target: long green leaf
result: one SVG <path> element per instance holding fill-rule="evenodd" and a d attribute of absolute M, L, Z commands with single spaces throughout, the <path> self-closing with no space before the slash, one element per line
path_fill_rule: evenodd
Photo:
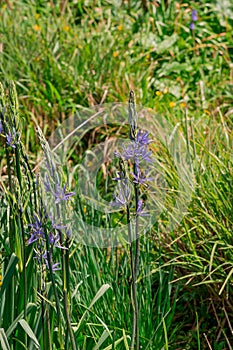
<path fill-rule="evenodd" d="M 0 342 L 2 349 L 3 350 L 10 350 L 10 346 L 7 339 L 5 332 L 3 328 L 0 328 Z"/>
<path fill-rule="evenodd" d="M 82 316 L 77 326 L 76 328 L 75 326 L 75 332 L 77 332 L 81 325 L 89 309 L 91 309 L 91 308 L 99 299 L 100 298 L 102 297 L 109 288 L 111 288 L 112 287 L 108 284 L 104 284 L 99 290 L 96 294 L 87 310 L 86 309 Z"/>
<path fill-rule="evenodd" d="M 108 333 L 105 329 L 101 336 L 98 342 L 93 349 L 94 350 L 99 350 L 102 345 L 109 336 L 109 331 Z M 112 331 L 111 332 L 112 334 Z"/>
<path fill-rule="evenodd" d="M 40 349 L 40 345 L 36 337 L 31 328 L 28 324 L 24 319 L 20 319 L 22 320 L 19 320 L 19 323 L 24 330 L 27 334 L 33 341 L 35 343 L 35 347 L 38 349 Z"/>
<path fill-rule="evenodd" d="M 110 288 L 112 287 L 108 284 L 103 284 L 105 285 L 102 285 L 98 292 L 96 294 L 91 303 L 89 307 L 89 309 L 102 297 L 109 288 Z"/>
<path fill-rule="evenodd" d="M 9 327 L 6 332 L 7 337 L 9 338 L 9 337 L 17 326 L 18 322 L 23 318 L 24 312 L 23 310 L 14 320 Z M 28 303 L 27 308 L 27 314 L 29 314 L 34 308 L 36 311 L 36 304 L 30 303 Z"/>
<path fill-rule="evenodd" d="M 6 272 L 3 279 L 2 285 L 0 291 L 0 299 L 1 299 L 4 292 L 7 288 L 10 282 L 15 270 L 18 260 L 17 256 L 13 253 L 11 256 L 10 260 L 8 264 Z"/>

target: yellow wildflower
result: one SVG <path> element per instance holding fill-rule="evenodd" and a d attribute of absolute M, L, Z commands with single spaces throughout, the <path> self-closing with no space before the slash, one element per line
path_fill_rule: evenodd
<path fill-rule="evenodd" d="M 160 91 L 156 91 L 156 95 L 159 96 L 161 96 L 163 93 Z"/>
<path fill-rule="evenodd" d="M 82 49 L 82 45 L 78 45 L 78 48 L 81 49 Z"/>
<path fill-rule="evenodd" d="M 169 107 L 172 108 L 176 106 L 176 103 L 172 101 L 172 102 L 169 103 Z"/>
<path fill-rule="evenodd" d="M 2 275 L 0 275 L 0 287 L 2 284 Z"/>
<path fill-rule="evenodd" d="M 166 87 L 163 91 L 164 94 L 167 94 L 168 93 L 168 89 Z"/>
<path fill-rule="evenodd" d="M 115 58 L 120 54 L 118 52 L 114 51 L 113 53 L 113 57 Z"/>
<path fill-rule="evenodd" d="M 67 32 L 71 29 L 70 28 L 68 25 L 66 25 L 64 26 L 63 26 L 62 30 L 64 31 L 68 31 Z"/>
<path fill-rule="evenodd" d="M 35 19 L 39 19 L 40 15 L 41 14 L 37 13 L 35 15 Z"/>
<path fill-rule="evenodd" d="M 212 113 L 209 111 L 210 110 L 204 109 L 204 113 L 208 115 L 210 115 Z"/>
<path fill-rule="evenodd" d="M 84 206 L 83 211 L 85 215 L 87 211 L 87 210 L 86 206 Z"/>
<path fill-rule="evenodd" d="M 147 60 L 151 59 L 150 58 L 150 56 L 149 52 L 146 56 Z"/>
<path fill-rule="evenodd" d="M 181 108 L 186 108 L 187 106 L 187 104 L 185 102 L 181 102 L 180 105 Z"/>
<path fill-rule="evenodd" d="M 2 8 L 4 11 L 7 7 L 7 4 L 3 4 Z"/>
<path fill-rule="evenodd" d="M 122 31 L 123 30 L 123 26 L 121 25 L 118 26 L 118 31 Z"/>
<path fill-rule="evenodd" d="M 36 24 L 36 25 L 33 26 L 33 29 L 36 31 L 41 31 L 41 26 L 40 26 Z"/>

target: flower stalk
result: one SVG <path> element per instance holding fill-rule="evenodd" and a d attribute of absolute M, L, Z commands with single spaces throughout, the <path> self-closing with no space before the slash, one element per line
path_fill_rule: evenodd
<path fill-rule="evenodd" d="M 118 195 L 115 195 L 115 201 L 111 204 L 114 206 L 124 206 L 126 210 L 127 219 L 128 237 L 130 254 L 131 284 L 132 323 L 130 349 L 139 350 L 140 345 L 139 332 L 139 311 L 137 291 L 137 280 L 139 272 L 140 254 L 139 217 L 147 215 L 143 210 L 143 200 L 139 197 L 142 195 L 141 191 L 141 187 L 145 185 L 147 181 L 152 179 L 146 176 L 148 172 L 141 166 L 143 162 L 150 163 L 152 162 L 151 155 L 152 152 L 148 150 L 148 146 L 151 141 L 148 136 L 150 134 L 138 129 L 138 117 L 135 104 L 134 92 L 131 90 L 130 92 L 128 108 L 128 115 L 130 128 L 129 135 L 130 143 L 122 145 L 122 151 L 116 154 L 119 160 L 119 170 L 118 175 L 114 180 L 119 181 L 118 191 Z M 130 182 L 134 189 L 134 198 L 133 205 L 135 209 L 134 215 L 131 214 L 130 195 Z M 131 176 L 129 176 L 125 166 L 125 162 L 131 170 Z M 134 219 L 134 225 L 132 225 L 132 219 Z M 132 227 L 134 231 L 132 233 Z"/>

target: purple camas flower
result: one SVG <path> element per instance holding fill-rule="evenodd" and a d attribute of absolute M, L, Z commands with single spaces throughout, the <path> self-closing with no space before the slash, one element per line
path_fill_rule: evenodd
<path fill-rule="evenodd" d="M 16 148 L 16 146 L 14 142 L 15 142 L 13 136 L 10 134 L 6 134 L 6 143 L 7 145 L 13 147 L 11 148 Z"/>
<path fill-rule="evenodd" d="M 194 22 L 198 20 L 197 13 L 197 11 L 196 10 L 192 10 L 192 21 Z"/>
<path fill-rule="evenodd" d="M 3 126 L 1 120 L 0 121 L 0 134 L 4 133 L 3 132 Z"/>
<path fill-rule="evenodd" d="M 34 216 L 34 222 L 28 225 L 32 230 L 31 235 L 28 241 L 29 245 L 35 242 L 37 243 L 34 249 L 35 255 L 35 259 L 37 259 L 40 264 L 44 265 L 49 269 L 49 263 L 48 259 L 50 259 L 52 270 L 53 271 L 59 270 L 59 263 L 53 263 L 52 258 L 52 254 L 53 248 L 66 249 L 68 248 L 61 246 L 60 241 L 60 236 L 58 230 L 67 229 L 67 226 L 59 224 L 55 224 L 50 214 L 50 222 L 43 223 L 42 218 L 36 214 Z M 46 241 L 46 231 L 44 230 L 48 230 L 47 237 L 48 241 Z"/>
<path fill-rule="evenodd" d="M 192 10 L 192 15 L 191 13 L 192 18 L 192 22 L 190 24 L 190 29 L 193 30 L 195 29 L 195 23 L 194 22 L 198 20 L 197 14 L 197 10 Z"/>
<path fill-rule="evenodd" d="M 75 194 L 74 192 L 67 192 L 66 194 L 66 190 L 67 184 L 65 184 L 62 188 L 62 186 L 59 179 L 56 179 L 56 183 L 54 185 L 54 182 L 52 178 L 47 174 L 45 175 L 45 179 L 43 182 L 46 192 L 50 192 L 55 198 L 55 204 L 57 204 L 61 202 L 62 201 L 66 201 L 70 198 L 69 197 L 76 195 Z"/>
<path fill-rule="evenodd" d="M 115 199 L 112 205 L 114 206 L 121 205 L 125 205 L 129 202 L 130 196 L 130 190 L 128 181 L 129 181 L 126 177 L 126 172 L 124 168 L 124 160 L 126 161 L 130 160 L 134 165 L 134 170 L 132 174 L 133 178 L 133 183 L 140 185 L 145 185 L 149 181 L 153 179 L 148 177 L 147 176 L 148 171 L 141 172 L 140 165 L 141 162 L 144 161 L 148 163 L 152 162 L 151 156 L 152 152 L 148 150 L 148 145 L 153 141 L 149 139 L 149 132 L 143 132 L 142 130 L 138 130 L 138 131 L 135 135 L 135 139 L 130 141 L 128 145 L 123 145 L 122 152 L 114 154 L 119 158 L 120 170 L 117 177 L 113 179 L 119 181 L 120 190 L 118 191 L 118 195 L 115 195 Z"/>
<path fill-rule="evenodd" d="M 34 217 L 34 223 L 27 225 L 32 228 L 32 231 L 31 236 L 28 241 L 28 243 L 29 245 L 37 241 L 41 238 L 45 238 L 43 226 L 42 220 L 35 214 Z"/>
<path fill-rule="evenodd" d="M 195 25 L 194 22 L 191 22 L 190 27 L 191 30 L 194 30 L 195 29 Z"/>
<path fill-rule="evenodd" d="M 20 143 L 19 142 L 20 137 L 20 133 L 16 132 L 16 130 L 13 130 L 13 132 L 10 132 L 10 131 L 6 133 L 6 144 L 11 147 L 14 148 L 16 148 L 16 144 Z"/>
<path fill-rule="evenodd" d="M 122 189 L 120 189 L 119 192 L 118 197 L 116 194 L 114 202 L 112 202 L 112 206 L 116 206 L 118 205 L 125 206 L 127 203 L 126 197 L 125 197 Z"/>
<path fill-rule="evenodd" d="M 120 181 L 119 184 L 119 188 L 118 195 L 115 195 L 114 202 L 111 203 L 112 206 L 116 206 L 118 205 L 125 206 L 128 202 L 130 198 L 130 190 L 129 183 L 127 178 L 121 178 L 123 179 L 117 178 L 114 180 Z"/>
<path fill-rule="evenodd" d="M 143 201 L 141 200 L 138 201 L 138 206 L 136 212 L 138 214 L 142 212 L 143 208 Z"/>
<path fill-rule="evenodd" d="M 55 198 L 55 204 L 57 204 L 61 202 L 62 201 L 67 201 L 70 197 L 75 195 L 75 193 L 74 192 L 70 192 L 66 193 L 66 190 L 67 184 L 63 185 L 65 186 L 63 187 L 59 184 L 56 185 L 56 190 L 52 192 Z"/>
<path fill-rule="evenodd" d="M 149 139 L 149 132 L 147 132 L 143 133 L 142 130 L 139 129 L 139 130 L 136 136 L 136 143 L 140 144 L 144 146 L 150 145 L 148 144 L 152 142 L 153 141 Z"/>
<path fill-rule="evenodd" d="M 52 227 L 53 229 L 60 230 L 67 229 L 67 226 L 65 225 L 60 224 L 56 223 L 51 219 Z"/>
<path fill-rule="evenodd" d="M 143 201 L 138 199 L 140 193 L 140 189 L 139 185 L 144 185 L 148 181 L 153 180 L 147 176 L 147 172 L 145 168 L 141 172 L 142 162 L 150 163 L 154 162 L 151 157 L 152 153 L 147 146 L 153 141 L 149 139 L 149 132 L 144 132 L 137 127 L 137 123 L 138 117 L 135 106 L 134 92 L 131 89 L 130 94 L 128 107 L 129 117 L 130 132 L 129 134 L 130 142 L 123 144 L 121 151 L 114 154 L 119 160 L 120 172 L 119 170 L 118 175 L 114 180 L 119 181 L 119 189 L 112 205 L 115 206 L 125 206 L 129 204 L 130 198 L 130 181 L 134 183 L 134 188 L 136 203 L 136 216 L 145 215 L 147 214 L 143 210 Z M 127 177 L 127 173 L 125 170 L 124 160 L 125 162 L 131 161 L 128 165 L 131 169 L 131 172 L 133 167 L 133 173 L 131 173 L 133 180 Z M 127 212 L 127 219 L 128 217 L 128 210 Z"/>
<path fill-rule="evenodd" d="M 149 216 L 149 215 L 148 213 L 143 211 L 143 201 L 141 200 L 138 201 L 138 206 L 136 212 L 137 215 L 140 216 Z"/>
<path fill-rule="evenodd" d="M 59 262 L 55 263 L 53 263 L 51 254 L 47 252 L 44 252 L 43 255 L 40 254 L 36 251 L 35 250 L 36 255 L 35 257 L 39 262 L 43 264 L 43 263 L 45 264 L 47 269 L 49 269 L 49 262 L 48 260 L 49 258 L 51 263 L 52 269 L 53 272 L 59 270 L 61 270 L 60 265 L 60 263 Z"/>
<path fill-rule="evenodd" d="M 153 161 L 152 160 L 150 157 L 152 153 L 151 151 L 148 151 L 147 147 L 143 146 L 138 150 L 138 157 L 141 157 L 141 160 L 143 160 L 149 163 Z"/>
<path fill-rule="evenodd" d="M 60 245 L 60 238 L 58 233 L 57 232 L 53 233 L 55 232 L 50 232 L 49 235 L 49 242 L 51 245 L 51 246 L 61 249 L 68 249 L 65 247 Z"/>
<path fill-rule="evenodd" d="M 61 270 L 60 266 L 59 268 L 60 264 L 59 262 L 56 263 L 52 263 L 52 269 L 53 273 L 55 271 Z M 46 265 L 48 269 L 48 262 Z"/>
<path fill-rule="evenodd" d="M 60 237 L 58 233 L 59 232 L 61 232 L 61 230 L 67 230 L 67 225 L 63 225 L 62 223 L 56 223 L 53 218 L 52 214 L 49 215 L 50 221 L 50 232 L 48 238 L 49 238 L 49 242 L 51 245 L 51 246 L 62 249 L 66 249 L 66 248 L 60 245 Z"/>
<path fill-rule="evenodd" d="M 152 160 L 150 157 L 152 153 L 152 152 L 148 150 L 148 146 L 150 142 L 153 142 L 148 138 L 149 133 L 144 133 L 140 130 L 139 130 L 136 136 L 136 140 L 135 141 L 131 141 L 129 145 L 127 147 L 123 145 L 123 150 L 122 157 L 126 160 L 131 160 L 136 162 L 139 163 L 139 160 L 143 160 L 147 162 L 152 162 Z"/>
<path fill-rule="evenodd" d="M 148 178 L 147 176 L 148 172 L 146 170 L 144 174 L 143 174 L 139 168 L 137 170 L 137 174 L 132 173 L 133 178 L 134 178 L 133 182 L 137 184 L 141 184 L 142 185 L 146 183 L 147 182 L 152 180 L 152 178 Z"/>

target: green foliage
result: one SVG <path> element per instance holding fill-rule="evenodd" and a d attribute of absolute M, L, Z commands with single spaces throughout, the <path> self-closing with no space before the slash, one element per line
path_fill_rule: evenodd
<path fill-rule="evenodd" d="M 185 136 L 195 174 L 195 190 L 187 213 L 177 229 L 168 234 L 156 226 L 141 239 L 141 255 L 138 288 L 140 299 L 140 341 L 143 349 L 160 350 L 232 349 L 233 306 L 232 301 L 233 245 L 232 241 L 233 213 L 232 106 L 233 55 L 232 46 L 233 11 L 231 1 L 162 1 L 148 1 L 148 11 L 144 11 L 140 1 L 23 1 L 19 0 L 0 5 L 1 23 L 0 79 L 6 88 L 1 88 L 0 112 L 8 116 L 7 123 L 21 135 L 16 148 L 6 147 L 5 136 L 0 134 L 0 257 L 0 344 L 3 349 L 71 349 L 65 319 L 63 274 L 58 270 L 54 275 L 54 282 L 48 270 L 45 275 L 45 290 L 41 290 L 41 272 L 34 258 L 33 247 L 28 245 L 29 229 L 38 200 L 33 169 L 40 160 L 40 143 L 35 141 L 35 124 L 39 124 L 47 136 L 58 124 L 82 106 L 92 106 L 103 102 L 126 101 L 130 88 L 134 89 L 139 103 L 163 114 L 165 119 L 178 126 Z M 68 292 L 70 319 L 77 349 L 129 349 L 131 324 L 129 283 L 131 279 L 127 244 L 113 249 L 100 249 L 83 246 L 73 236 L 69 248 L 70 270 Z M 100 170 L 97 181 L 108 201 L 112 189 L 111 168 L 106 176 Z M 165 169 L 168 182 L 177 186 L 176 170 L 162 148 L 158 155 L 169 164 Z M 89 135 L 85 135 L 69 159 L 77 163 L 87 148 Z M 75 204 L 86 221 L 93 219 L 92 210 L 78 198 Z M 116 132 L 114 126 L 108 130 L 96 130 L 95 144 Z M 94 222 L 104 225 L 119 223 L 119 216 L 104 219 L 96 212 Z M 190 31 L 191 9 L 198 9 L 198 18 L 194 31 Z M 57 318 L 56 290 L 61 311 L 61 320 Z M 56 261 L 63 262 L 60 253 L 56 251 L 54 255 Z M 15 82 L 19 98 L 18 105 L 15 86 L 8 83 L 12 78 Z M 173 203 L 173 198 L 168 198 L 167 203 Z"/>

